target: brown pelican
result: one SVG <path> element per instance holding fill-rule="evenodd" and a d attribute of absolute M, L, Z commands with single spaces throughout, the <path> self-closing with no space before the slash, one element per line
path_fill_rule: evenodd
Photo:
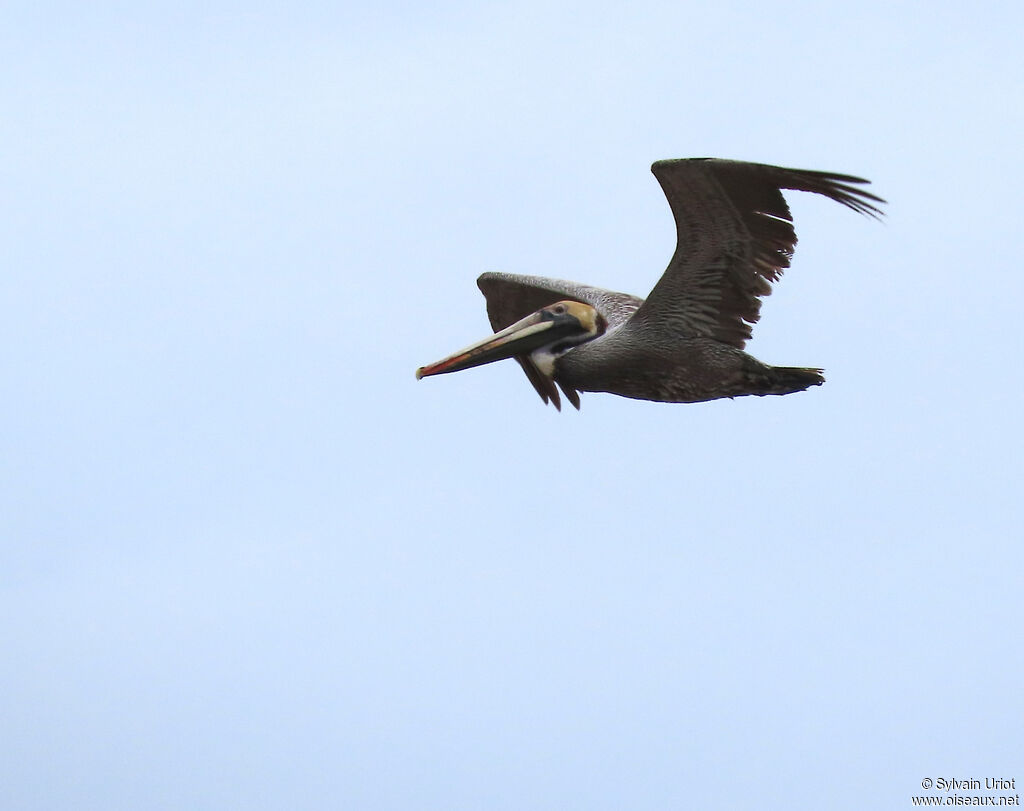
<path fill-rule="evenodd" d="M 485 272 L 478 280 L 495 334 L 416 372 L 417 378 L 462 370 L 513 356 L 544 401 L 561 407 L 557 386 L 578 410 L 580 391 L 607 392 L 631 398 L 669 402 L 696 402 L 727 397 L 794 393 L 825 382 L 821 369 L 770 366 L 742 351 L 760 312 L 760 297 L 768 294 L 790 261 L 797 240 L 782 188 L 822 194 L 862 214 L 879 217 L 882 199 L 853 185 L 869 182 L 854 176 L 734 161 L 702 158 L 658 161 L 651 167 L 671 206 L 677 229 L 677 246 L 670 263 L 647 299 L 557 279 Z"/>

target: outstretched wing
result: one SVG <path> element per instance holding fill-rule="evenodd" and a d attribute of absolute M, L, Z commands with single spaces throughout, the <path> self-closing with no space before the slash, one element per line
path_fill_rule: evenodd
<path fill-rule="evenodd" d="M 760 301 L 789 265 L 797 239 L 782 188 L 822 194 L 858 212 L 876 217 L 882 213 L 876 204 L 886 201 L 854 185 L 869 182 L 854 176 L 717 159 L 681 159 L 654 162 L 652 169 L 670 204 L 677 227 L 677 249 L 665 272 L 631 322 L 629 327 L 671 332 L 683 336 L 707 336 L 742 349 L 751 335 L 751 325 L 759 319 Z"/>
<path fill-rule="evenodd" d="M 609 330 L 626 322 L 644 301 L 634 296 L 563 280 L 499 273 L 483 273 L 476 282 L 486 298 L 489 319 L 493 330 L 497 332 L 542 308 L 563 300 L 575 300 L 591 305 L 606 318 Z M 552 380 L 538 370 L 527 355 L 516 357 L 531 383 L 546 404 L 550 400 L 560 411 L 561 405 L 558 390 Z M 578 394 L 574 390 L 562 388 L 567 397 L 578 410 L 580 406 Z"/>

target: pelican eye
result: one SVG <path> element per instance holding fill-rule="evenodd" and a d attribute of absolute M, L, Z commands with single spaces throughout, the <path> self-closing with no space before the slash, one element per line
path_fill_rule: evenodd
<path fill-rule="evenodd" d="M 558 304 L 552 308 L 553 313 L 557 315 L 564 315 L 567 311 L 567 307 L 563 304 Z"/>

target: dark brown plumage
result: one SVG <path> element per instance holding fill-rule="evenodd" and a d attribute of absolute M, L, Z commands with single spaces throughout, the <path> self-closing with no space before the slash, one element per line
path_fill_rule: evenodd
<path fill-rule="evenodd" d="M 761 301 L 790 262 L 797 239 L 782 188 L 822 194 L 860 213 L 880 217 L 882 199 L 856 186 L 868 182 L 853 176 L 715 159 L 657 161 L 651 168 L 667 196 L 677 227 L 677 248 L 665 272 L 646 299 L 561 280 L 487 272 L 478 279 L 493 330 L 503 331 L 526 317 L 550 321 L 568 318 L 549 309 L 558 302 L 581 302 L 596 311 L 598 325 L 588 330 L 563 328 L 557 339 L 540 347 L 532 336 L 528 350 L 515 355 L 541 397 L 561 407 L 556 383 L 578 409 L 578 391 L 604 391 L 632 398 L 674 402 L 691 402 L 746 395 L 787 394 L 823 383 L 821 370 L 768 366 L 742 351 L 760 314 Z M 481 341 L 468 365 L 463 353 L 420 370 L 419 375 L 438 374 L 506 357 L 513 340 L 502 339 L 503 352 L 496 354 Z M 535 337 L 539 326 L 526 330 Z"/>

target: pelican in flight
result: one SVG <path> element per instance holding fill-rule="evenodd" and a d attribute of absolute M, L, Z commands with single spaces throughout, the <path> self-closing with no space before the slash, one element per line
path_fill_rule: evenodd
<path fill-rule="evenodd" d="M 797 239 L 782 188 L 821 194 L 855 211 L 878 218 L 883 200 L 856 185 L 869 181 L 847 175 L 707 158 L 658 161 L 651 167 L 667 198 L 677 227 L 677 247 L 668 267 L 646 299 L 563 280 L 489 272 L 478 277 L 494 334 L 416 372 L 416 378 L 451 373 L 514 356 L 545 403 L 562 408 L 558 390 L 579 410 L 581 391 L 606 392 L 630 398 L 668 402 L 696 402 L 747 395 L 784 395 L 824 383 L 822 369 L 770 366 L 743 352 L 764 297 L 790 262 Z"/>

